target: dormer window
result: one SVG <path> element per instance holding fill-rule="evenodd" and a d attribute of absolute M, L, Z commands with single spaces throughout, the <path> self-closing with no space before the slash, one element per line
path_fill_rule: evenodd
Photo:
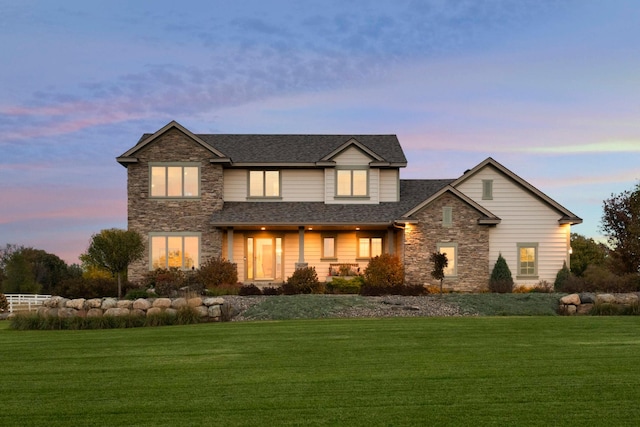
<path fill-rule="evenodd" d="M 267 171 L 261 170 L 259 171 L 249 171 L 249 197 L 280 197 L 280 175 L 279 171 Z"/>
<path fill-rule="evenodd" d="M 340 197 L 366 197 L 368 194 L 368 170 L 364 169 L 338 169 L 336 172 L 336 179 L 337 183 L 336 188 L 336 195 Z"/>

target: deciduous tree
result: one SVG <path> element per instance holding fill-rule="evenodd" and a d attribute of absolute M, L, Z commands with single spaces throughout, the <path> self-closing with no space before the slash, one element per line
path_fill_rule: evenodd
<path fill-rule="evenodd" d="M 572 253 L 570 257 L 570 269 L 573 274 L 582 277 L 586 269 L 589 265 L 598 266 L 603 266 L 606 262 L 609 250 L 605 244 L 596 242 L 593 238 L 588 238 L 577 233 L 571 233 L 570 239 L 571 243 Z"/>
<path fill-rule="evenodd" d="M 603 215 L 601 221 L 601 228 L 608 238 L 608 242 L 612 249 L 610 256 L 617 273 L 637 273 L 640 269 L 640 183 L 631 191 L 625 191 L 619 194 L 614 194 L 603 202 Z"/>
<path fill-rule="evenodd" d="M 122 275 L 131 263 L 142 258 L 144 249 L 144 246 L 141 235 L 137 232 L 130 230 L 114 229 L 103 230 L 99 233 L 92 236 L 91 242 L 87 252 L 81 255 L 80 258 L 85 264 L 103 269 L 109 271 L 118 280 L 118 297 L 121 298 L 122 289 L 121 280 Z"/>

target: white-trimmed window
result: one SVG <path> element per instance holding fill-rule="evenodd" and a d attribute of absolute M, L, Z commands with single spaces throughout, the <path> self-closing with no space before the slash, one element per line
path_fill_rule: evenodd
<path fill-rule="evenodd" d="M 322 235 L 321 240 L 322 238 L 322 260 L 337 260 L 337 237 L 334 235 Z"/>
<path fill-rule="evenodd" d="M 492 200 L 493 198 L 493 180 L 482 180 L 482 200 Z"/>
<path fill-rule="evenodd" d="M 150 193 L 151 197 L 184 198 L 191 197 L 198 197 L 200 194 L 200 166 L 192 164 L 170 164 L 166 165 L 150 165 Z"/>
<path fill-rule="evenodd" d="M 255 170 L 253 171 L 249 171 L 249 197 L 280 197 L 280 171 Z"/>
<path fill-rule="evenodd" d="M 367 237 L 362 236 L 357 239 L 358 247 L 358 258 L 373 258 L 382 254 L 383 252 L 383 238 L 375 236 Z"/>
<path fill-rule="evenodd" d="M 524 277 L 537 278 L 538 272 L 538 243 L 518 243 L 517 246 L 518 255 L 517 268 L 517 277 Z"/>
<path fill-rule="evenodd" d="M 453 219 L 453 212 L 452 207 L 443 207 L 442 210 L 443 217 L 442 218 L 442 226 L 448 228 L 452 227 Z"/>
<path fill-rule="evenodd" d="M 448 263 L 446 268 L 444 270 L 445 277 L 457 276 L 457 263 L 458 244 L 449 242 L 437 243 L 437 248 L 438 252 L 446 254 Z"/>
<path fill-rule="evenodd" d="M 343 197 L 364 197 L 368 196 L 368 170 L 364 169 L 336 169 L 336 196 Z"/>
<path fill-rule="evenodd" d="M 196 233 L 151 233 L 150 238 L 150 269 L 167 268 L 175 267 L 186 270 L 189 269 L 199 268 L 200 260 L 200 234 Z"/>

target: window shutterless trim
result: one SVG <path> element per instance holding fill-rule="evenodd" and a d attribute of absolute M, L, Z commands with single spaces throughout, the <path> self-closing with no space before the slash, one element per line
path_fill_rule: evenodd
<path fill-rule="evenodd" d="M 280 170 L 266 169 L 252 169 L 247 171 L 247 199 L 269 199 L 278 200 L 282 199 L 282 174 Z M 267 184 L 266 175 L 267 172 L 274 172 L 278 174 L 278 195 L 268 196 L 266 194 Z M 260 195 L 251 194 L 251 173 L 262 173 L 262 194 Z"/>
<path fill-rule="evenodd" d="M 336 167 L 334 176 L 335 178 L 335 190 L 334 197 L 337 198 L 361 199 L 366 200 L 370 199 L 370 195 L 369 191 L 370 185 L 370 177 L 369 168 L 365 166 L 361 167 Z M 366 190 L 365 194 L 360 194 L 354 195 L 354 171 L 364 171 L 366 176 L 365 181 Z M 346 171 L 350 172 L 349 176 L 350 182 L 350 194 L 339 194 L 339 172 L 344 172 Z"/>
<path fill-rule="evenodd" d="M 185 246 L 184 237 L 196 237 L 198 240 L 198 247 L 197 249 L 198 253 L 196 259 L 194 260 L 195 268 L 199 268 L 201 264 L 202 240 L 202 233 L 198 232 L 148 232 L 148 254 L 149 270 L 152 271 L 156 268 L 153 267 L 153 251 L 152 238 L 157 237 L 161 237 L 165 238 L 165 249 L 167 252 L 167 259 L 163 268 L 168 268 L 168 237 L 182 237 L 182 265 L 181 269 L 186 270 L 190 269 L 184 267 L 184 244 Z"/>
<path fill-rule="evenodd" d="M 201 163 L 195 162 L 149 162 L 148 180 L 149 184 L 148 189 L 148 195 L 150 199 L 160 199 L 164 200 L 171 199 L 197 199 L 201 198 Z M 181 167 L 181 195 L 168 195 L 169 187 L 169 179 L 168 168 L 172 167 Z M 188 168 L 197 168 L 196 186 L 197 184 L 196 194 L 192 195 L 185 195 L 185 169 Z M 153 195 L 153 187 L 154 183 L 153 178 L 153 168 L 164 168 L 164 195 Z"/>
<path fill-rule="evenodd" d="M 516 279 L 537 279 L 538 277 L 539 258 L 538 243 L 532 242 L 526 242 L 522 243 L 517 243 L 517 268 Z M 521 264 L 521 249 L 534 249 L 534 271 L 530 274 L 522 273 Z"/>

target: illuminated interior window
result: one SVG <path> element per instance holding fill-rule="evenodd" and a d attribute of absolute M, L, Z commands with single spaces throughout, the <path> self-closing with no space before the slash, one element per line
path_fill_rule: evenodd
<path fill-rule="evenodd" d="M 446 254 L 447 258 L 447 266 L 444 270 L 445 277 L 450 276 L 457 276 L 457 243 L 438 243 L 438 252 Z"/>
<path fill-rule="evenodd" d="M 372 258 L 378 256 L 382 254 L 382 237 L 359 237 L 358 240 L 358 258 Z"/>
<path fill-rule="evenodd" d="M 151 249 L 151 269 L 177 267 L 175 268 L 186 269 L 199 268 L 199 256 L 200 238 L 196 236 L 164 235 L 155 235 L 151 237 L 150 249 Z"/>
<path fill-rule="evenodd" d="M 336 192 L 337 196 L 346 196 L 358 197 L 367 196 L 367 184 L 368 170 L 336 170 L 336 177 L 337 181 Z"/>
<path fill-rule="evenodd" d="M 199 167 L 195 166 L 151 166 L 151 190 L 150 192 L 152 197 L 195 197 L 199 196 Z"/>
<path fill-rule="evenodd" d="M 249 171 L 249 197 L 280 197 L 280 175 L 279 171 Z"/>
<path fill-rule="evenodd" d="M 537 276 L 537 244 L 533 243 L 522 243 L 518 245 L 518 276 Z"/>

